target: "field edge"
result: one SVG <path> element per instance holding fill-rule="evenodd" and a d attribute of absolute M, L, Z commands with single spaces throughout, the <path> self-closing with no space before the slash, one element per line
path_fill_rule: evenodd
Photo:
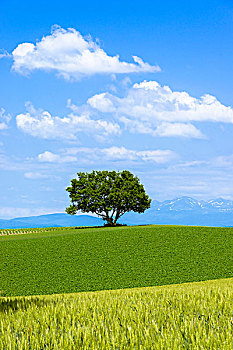
<path fill-rule="evenodd" d="M 188 282 L 176 284 L 170 284 L 158 286 L 154 286 L 138 287 L 130 288 L 110 289 L 106 290 L 86 291 L 79 292 L 73 293 L 65 293 L 37 295 L 15 296 L 0 296 L 0 301 L 13 300 L 40 298 L 46 298 L 51 299 L 49 298 L 71 297 L 86 295 L 85 296 L 91 295 L 90 296 L 101 294 L 111 293 L 115 294 L 125 292 L 143 292 L 148 290 L 151 291 L 160 292 L 164 290 L 169 291 L 177 291 L 182 290 L 185 288 L 192 290 L 211 287 L 215 288 L 228 287 L 233 289 L 233 277 L 230 278 L 216 279 L 202 281 L 192 282 Z"/>

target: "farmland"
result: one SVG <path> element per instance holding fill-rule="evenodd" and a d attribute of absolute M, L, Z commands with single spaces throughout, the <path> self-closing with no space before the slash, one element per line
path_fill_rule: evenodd
<path fill-rule="evenodd" d="M 16 349 L 20 350 L 37 349 L 148 349 L 218 349 L 231 350 L 233 341 L 232 322 L 233 296 L 233 279 L 219 280 L 159 287 L 155 287 L 95 292 L 48 296 L 0 298 L 0 349 Z"/>
<path fill-rule="evenodd" d="M 233 228 L 186 227 L 178 226 L 139 226 L 137 227 L 95 228 L 79 230 L 72 228 L 38 231 L 24 234 L 2 235 L 0 239 L 0 249 L 1 253 L 0 266 L 0 288 L 3 296 L 14 296 L 39 295 L 61 293 L 73 293 L 77 292 L 154 286 L 233 277 L 233 257 L 232 253 L 233 241 Z"/>

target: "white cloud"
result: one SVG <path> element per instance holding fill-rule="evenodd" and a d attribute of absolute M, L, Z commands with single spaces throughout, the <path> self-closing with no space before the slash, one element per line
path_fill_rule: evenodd
<path fill-rule="evenodd" d="M 149 122 L 137 120 L 133 120 L 129 118 L 127 118 L 123 116 L 124 117 L 119 117 L 119 119 L 124 125 L 127 130 L 132 133 L 146 134 L 150 134 L 153 136 L 155 136 L 155 127 Z"/>
<path fill-rule="evenodd" d="M 74 113 L 70 113 L 65 117 L 52 116 L 48 111 L 36 110 L 31 104 L 27 104 L 27 113 L 16 115 L 16 121 L 18 128 L 24 132 L 29 134 L 33 136 L 40 137 L 46 139 L 55 139 L 59 138 L 71 140 L 72 139 L 76 139 L 78 134 L 82 133 L 93 134 L 97 138 L 102 140 L 110 135 L 119 135 L 121 131 L 120 132 L 120 127 L 117 123 L 108 121 L 101 119 L 91 119 L 88 112 L 78 115 Z"/>
<path fill-rule="evenodd" d="M 182 123 L 173 123 L 163 122 L 156 128 L 155 133 L 155 135 L 162 136 L 169 136 L 167 137 L 174 136 L 178 136 L 196 138 L 204 138 L 204 135 L 193 125 L 189 123 L 186 124 Z"/>
<path fill-rule="evenodd" d="M 45 151 L 45 152 L 38 155 L 38 160 L 42 162 L 58 162 L 60 160 L 60 156 L 51 152 L 47 151 Z"/>
<path fill-rule="evenodd" d="M 109 113 L 114 112 L 116 108 L 114 106 L 113 102 L 107 97 L 107 93 L 102 93 L 100 94 L 94 95 L 93 97 L 89 98 L 87 102 L 92 107 L 100 111 L 100 112 Z"/>
<path fill-rule="evenodd" d="M 212 122 L 233 123 L 233 108 L 223 105 L 213 96 L 209 95 L 205 95 L 198 99 L 191 96 L 185 92 L 172 91 L 168 86 L 162 86 L 155 81 L 144 81 L 127 89 L 125 97 L 119 97 L 108 92 L 97 94 L 89 98 L 86 104 L 79 106 L 73 105 L 69 99 L 66 106 L 72 111 L 67 116 L 63 117 L 53 116 L 47 111 L 37 110 L 31 105 L 27 103 L 27 112 L 17 115 L 16 120 L 18 128 L 27 133 L 36 136 L 47 139 L 53 139 L 60 138 L 70 140 L 75 140 L 79 134 L 83 133 L 94 136 L 99 141 L 109 140 L 111 136 L 119 136 L 121 133 L 121 124 L 128 131 L 132 133 L 147 134 L 156 137 L 174 137 L 199 138 L 207 138 L 199 129 L 201 122 Z"/>
<path fill-rule="evenodd" d="M 156 126 L 151 122 L 146 121 L 134 120 L 124 117 L 120 117 L 120 121 L 126 126 L 124 127 L 132 133 L 149 134 L 153 136 L 170 137 L 179 137 L 202 138 L 206 137 L 193 125 L 189 123 L 171 123 L 163 122 Z"/>
<path fill-rule="evenodd" d="M 109 56 L 104 50 L 99 47 L 98 43 L 93 41 L 90 37 L 84 38 L 79 32 L 72 28 L 65 30 L 58 26 L 54 26 L 50 35 L 45 36 L 35 44 L 31 43 L 23 43 L 18 45 L 12 53 L 14 62 L 12 68 L 19 73 L 26 74 L 36 70 L 51 70 L 56 72 L 60 75 L 67 79 L 79 79 L 84 76 L 89 76 L 95 74 L 112 74 L 123 73 L 146 72 L 155 72 L 160 71 L 159 67 L 150 65 L 137 56 L 133 56 L 134 63 L 125 62 L 120 60 L 118 55 L 114 56 Z"/>
<path fill-rule="evenodd" d="M 112 162 L 130 162 L 128 161 L 137 162 L 151 162 L 161 164 L 168 162 L 177 157 L 174 151 L 168 150 L 134 150 L 128 149 L 124 147 L 119 147 L 114 146 L 107 148 L 87 148 L 83 147 L 77 148 L 70 148 L 65 150 L 61 155 L 52 153 L 47 151 L 37 157 L 42 161 L 58 162 L 65 159 L 73 158 L 73 161 L 77 161 L 83 163 L 90 163 L 95 162 L 101 163 L 114 161 Z"/>
<path fill-rule="evenodd" d="M 157 163 L 165 163 L 173 158 L 174 158 L 175 153 L 169 150 L 153 150 L 139 151 L 127 149 L 124 147 L 116 147 L 112 147 L 103 149 L 100 151 L 103 156 L 110 160 L 123 160 L 144 161 L 151 161 Z"/>
<path fill-rule="evenodd" d="M 215 97 L 208 94 L 204 95 L 199 99 L 192 97 L 186 92 L 181 92 L 173 91 L 167 86 L 162 86 L 154 81 L 145 81 L 138 84 L 134 84 L 127 99 L 138 98 L 136 108 L 134 111 L 135 115 L 144 119 L 145 115 L 144 110 L 148 112 L 150 116 L 154 116 L 159 120 L 170 122 L 178 122 L 198 121 L 202 122 L 205 121 L 233 123 L 233 108 L 221 104 Z"/>
<path fill-rule="evenodd" d="M 8 128 L 8 124 L 11 118 L 10 114 L 6 114 L 5 111 L 5 109 L 1 108 L 0 113 L 0 130 L 4 130 Z"/>
<path fill-rule="evenodd" d="M 128 89 L 126 96 L 121 98 L 109 93 L 102 93 L 89 98 L 87 102 L 92 108 L 103 113 L 114 113 L 115 117 L 122 122 L 129 131 L 134 132 L 148 134 L 155 136 L 178 136 L 198 138 L 202 138 L 205 136 L 190 122 L 214 122 L 233 123 L 233 110 L 230 106 L 226 106 L 222 104 L 213 96 L 207 94 L 198 99 L 191 96 L 186 92 L 181 92 L 173 91 L 167 86 L 161 86 L 157 81 L 145 81 L 134 85 Z"/>
<path fill-rule="evenodd" d="M 41 162 L 61 163 L 69 162 L 73 162 L 77 161 L 77 158 L 73 156 L 64 156 L 47 151 L 45 151 L 45 152 L 38 155 L 38 160 Z"/>

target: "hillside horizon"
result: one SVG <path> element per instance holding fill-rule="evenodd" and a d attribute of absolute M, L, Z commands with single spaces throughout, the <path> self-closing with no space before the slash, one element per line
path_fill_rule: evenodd
<path fill-rule="evenodd" d="M 184 196 L 171 200 L 167 200 L 160 202 L 153 199 L 151 207 L 142 214 L 131 212 L 125 214 L 119 221 L 120 223 L 130 225 L 157 224 L 207 226 L 233 226 L 233 201 L 221 198 L 213 199 L 208 201 L 200 200 L 199 201 L 190 197 Z M 102 226 L 104 222 L 102 219 L 91 215 L 81 214 L 72 216 L 65 213 L 55 213 L 51 214 L 45 214 L 32 216 L 18 217 L 10 219 L 0 219 L 0 229 L 44 227 L 93 226 Z"/>

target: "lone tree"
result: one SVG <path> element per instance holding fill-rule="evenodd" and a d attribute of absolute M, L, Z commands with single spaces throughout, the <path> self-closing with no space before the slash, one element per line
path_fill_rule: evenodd
<path fill-rule="evenodd" d="M 66 210 L 67 213 L 73 215 L 78 211 L 95 213 L 106 221 L 108 225 L 114 226 L 117 224 L 117 220 L 124 214 L 131 211 L 142 213 L 150 207 L 151 200 L 145 191 L 144 187 L 140 182 L 138 177 L 133 175 L 130 171 L 125 170 L 121 172 L 111 171 L 92 171 L 91 173 L 79 172 L 77 173 L 78 177 L 71 180 L 71 186 L 66 188 L 71 199 L 71 205 Z"/>

